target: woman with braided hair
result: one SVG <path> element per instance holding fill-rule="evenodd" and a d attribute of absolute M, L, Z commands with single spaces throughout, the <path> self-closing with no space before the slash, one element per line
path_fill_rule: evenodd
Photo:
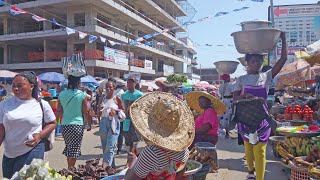
<path fill-rule="evenodd" d="M 4 154 L 2 164 L 2 170 L 4 178 L 11 178 L 15 172 L 19 171 L 25 164 L 29 165 L 34 158 L 40 159 L 44 158 L 45 145 L 43 139 L 49 136 L 56 126 L 56 118 L 48 102 L 45 101 L 38 98 L 38 91 L 39 91 L 36 74 L 32 72 L 22 72 L 14 77 L 12 84 L 12 90 L 15 96 L 0 103 L 0 147 L 4 142 Z M 42 125 L 44 120 L 44 126 Z"/>

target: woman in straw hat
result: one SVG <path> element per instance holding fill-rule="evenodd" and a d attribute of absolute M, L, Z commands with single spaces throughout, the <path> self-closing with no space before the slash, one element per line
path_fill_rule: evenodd
<path fill-rule="evenodd" d="M 129 164 L 129 169 L 126 174 L 125 180 L 150 179 L 179 179 L 183 178 L 185 165 L 189 155 L 188 147 L 190 146 L 194 138 L 195 134 L 193 115 L 185 103 L 169 93 L 157 92 L 151 92 L 140 98 L 131 105 L 130 112 L 132 122 L 136 129 L 144 139 L 148 145 L 143 149 L 138 158 L 133 155 Z"/>
<path fill-rule="evenodd" d="M 190 108 L 198 112 L 201 112 L 201 115 L 196 119 L 195 124 L 195 131 L 196 133 L 194 141 L 192 147 L 195 143 L 200 142 L 209 142 L 213 144 L 217 144 L 218 140 L 218 136 L 219 122 L 218 115 L 222 114 L 226 111 L 226 107 L 220 100 L 213 96 L 205 92 L 198 91 L 194 91 L 187 94 L 186 99 L 188 104 Z"/>

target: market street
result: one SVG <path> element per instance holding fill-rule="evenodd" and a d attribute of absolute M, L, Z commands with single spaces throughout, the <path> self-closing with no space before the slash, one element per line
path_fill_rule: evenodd
<path fill-rule="evenodd" d="M 243 146 L 239 146 L 236 139 L 225 139 L 224 137 L 220 137 L 218 144 L 218 155 L 220 167 L 219 172 L 215 174 L 211 173 L 207 175 L 207 179 L 228 180 L 244 180 L 247 174 L 244 164 L 245 163 L 242 159 L 244 155 L 244 151 Z M 100 142 L 100 138 L 94 134 L 98 131 L 98 127 L 94 127 L 91 132 L 85 132 L 85 133 L 82 145 L 82 155 L 77 162 L 77 164 L 82 164 L 87 160 L 93 158 L 102 158 Z M 271 144 L 269 144 L 267 152 L 267 160 L 266 176 L 265 180 L 271 180 L 275 178 L 275 176 L 277 180 L 285 180 L 289 179 L 283 171 L 283 167 L 278 160 L 274 157 L 272 153 Z M 61 138 L 57 138 L 53 150 L 49 152 L 49 158 L 50 166 L 58 170 L 60 170 L 67 167 L 66 159 L 62 152 L 64 148 L 64 142 Z M 124 152 L 123 154 L 116 156 L 116 164 L 118 169 L 122 169 L 123 166 L 126 162 L 126 155 Z M 0 149 L 0 154 L 3 155 L 3 145 Z M 0 177 L 2 177 L 2 166 L 0 172 Z M 144 143 L 140 143 L 140 147 L 142 147 Z M 1 155 L 0 160 L 2 162 L 2 157 Z"/>

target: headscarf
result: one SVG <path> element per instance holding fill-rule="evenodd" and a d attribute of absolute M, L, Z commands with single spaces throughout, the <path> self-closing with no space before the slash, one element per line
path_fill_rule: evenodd
<path fill-rule="evenodd" d="M 38 84 L 37 77 L 35 73 L 31 71 L 26 71 L 22 72 L 16 75 L 15 77 L 20 76 L 24 77 L 25 78 L 29 81 L 29 83 L 34 85 L 34 88 L 32 90 L 32 97 L 38 100 L 40 99 L 38 99 L 39 95 L 38 97 L 39 93 L 39 89 Z"/>
<path fill-rule="evenodd" d="M 230 81 L 230 75 L 226 74 L 222 74 L 224 75 L 221 75 L 220 79 L 221 77 L 221 80 L 226 81 Z"/>

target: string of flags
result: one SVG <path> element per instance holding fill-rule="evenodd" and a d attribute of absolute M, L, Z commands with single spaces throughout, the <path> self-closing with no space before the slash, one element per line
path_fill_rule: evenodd
<path fill-rule="evenodd" d="M 64 28 L 68 36 L 76 33 L 77 31 L 80 40 L 87 38 L 85 37 L 89 37 L 88 39 L 89 43 L 92 43 L 98 39 L 98 37 L 72 28 L 70 28 L 61 24 L 54 18 L 51 20 L 42 17 L 32 13 L 19 8 L 15 6 L 3 1 L 4 0 L 0 0 L 0 5 L 6 6 L 10 6 L 9 11 L 9 13 L 15 16 L 22 14 L 30 14 L 33 20 L 37 21 L 38 22 L 48 21 L 57 26 Z M 132 41 L 128 44 L 133 46 L 138 45 L 144 44 L 148 46 L 156 46 L 154 45 L 163 46 L 169 46 L 173 47 L 178 45 L 174 43 L 165 44 L 164 42 L 148 41 L 149 40 L 161 34 L 170 32 L 179 28 L 181 28 L 179 26 L 175 27 L 167 28 L 164 29 L 160 32 L 156 32 L 149 34 L 147 34 L 141 37 L 138 37 L 135 35 L 118 28 L 112 26 L 96 18 L 94 18 L 98 21 L 116 29 L 120 31 L 122 31 L 135 37 L 137 37 L 136 39 Z M 241 8 L 232 10 L 231 12 L 219 12 L 212 16 L 208 16 L 194 21 L 185 22 L 183 25 L 185 26 L 190 25 L 197 23 L 206 22 L 214 18 L 229 14 L 233 12 L 238 12 L 244 10 L 249 9 L 249 7 L 243 7 Z M 129 45 L 126 43 L 119 43 L 108 39 L 108 42 L 113 46 L 116 45 Z M 104 37 L 100 36 L 100 38 L 99 38 L 101 42 L 106 43 L 107 39 Z M 198 43 L 198 46 L 209 46 L 207 47 L 214 46 L 214 45 L 210 44 L 199 45 Z M 253 1 L 258 2 L 262 2 L 265 0 L 250 0 Z M 224 46 L 222 45 L 216 45 L 217 46 Z"/>

